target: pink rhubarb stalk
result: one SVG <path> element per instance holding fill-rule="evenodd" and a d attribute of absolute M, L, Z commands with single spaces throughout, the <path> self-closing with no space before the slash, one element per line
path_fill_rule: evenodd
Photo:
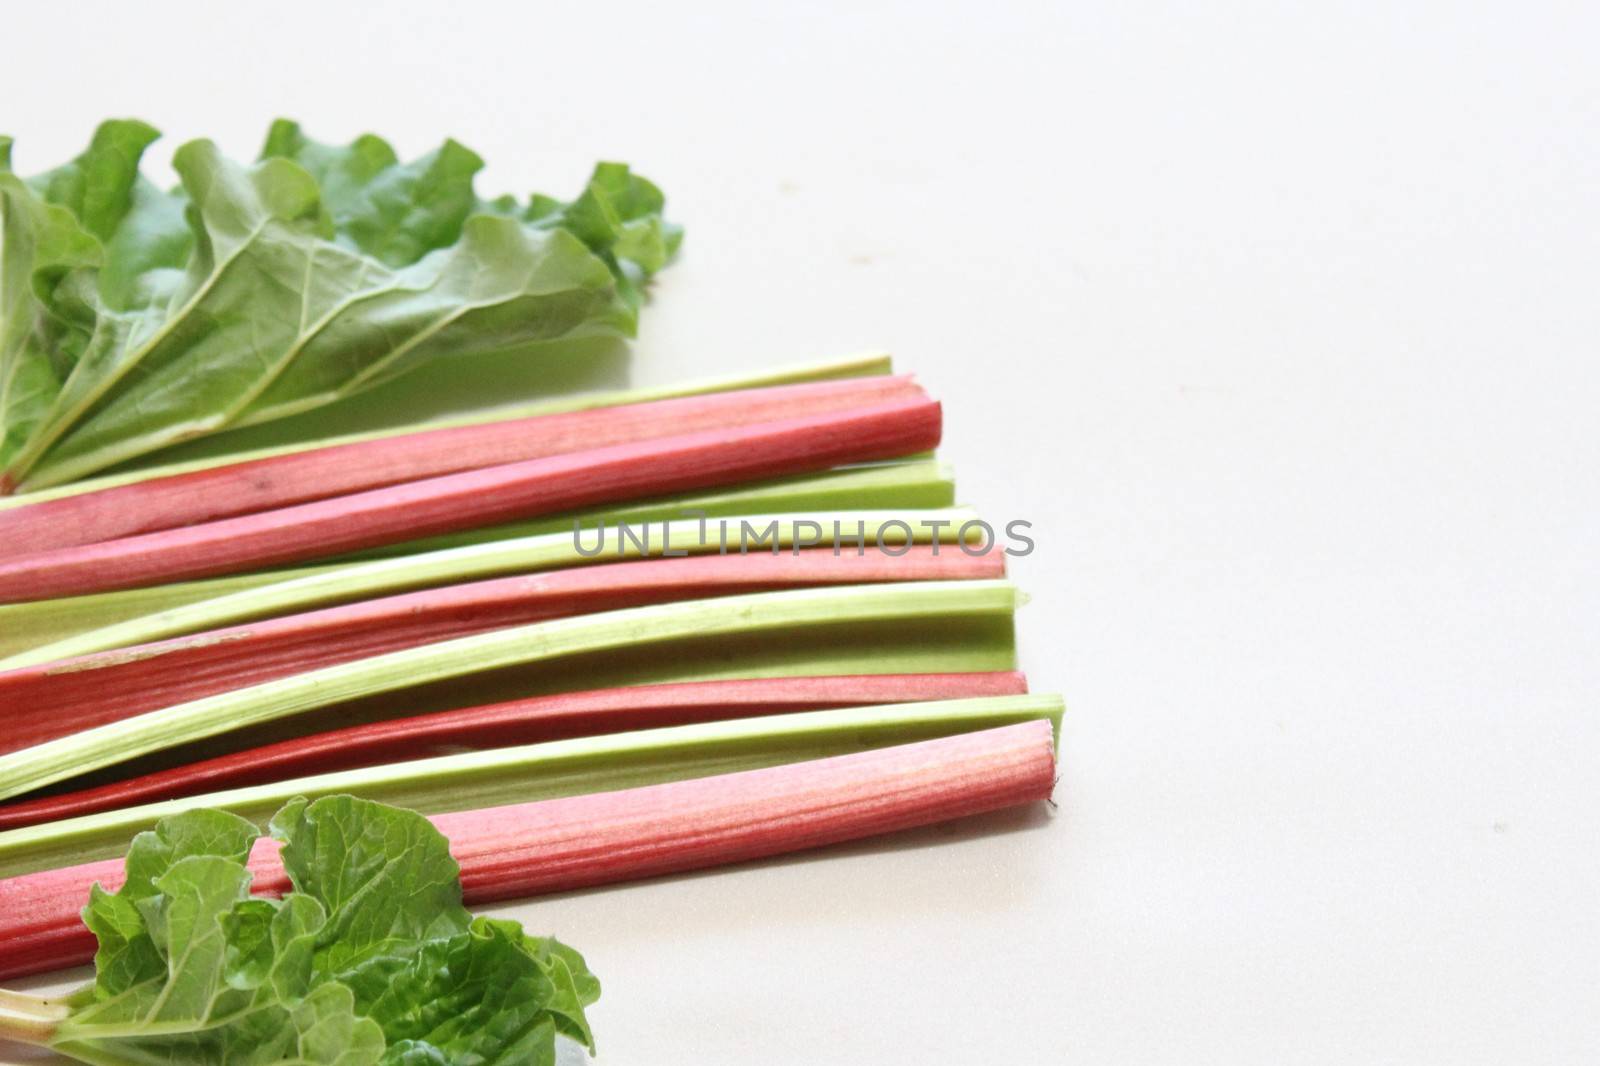
<path fill-rule="evenodd" d="M 1056 774 L 1051 724 L 1042 720 L 872 751 L 688 781 L 436 816 L 431 820 L 445 835 L 460 866 L 466 902 L 472 905 L 674 873 L 766 857 L 915 827 L 1048 799 Z M 124 878 L 121 860 L 109 860 L 0 880 L 0 980 L 85 963 L 93 957 L 95 941 L 78 917 L 93 882 L 114 890 Z M 249 857 L 257 895 L 279 895 L 290 889 L 274 841 L 263 839 Z"/>
<path fill-rule="evenodd" d="M 809 586 L 949 579 L 983 579 L 1003 576 L 1004 556 L 998 550 L 975 556 L 954 545 L 916 545 L 899 556 L 814 549 L 782 554 L 708 555 L 621 562 L 447 586 L 272 619 L 0 673 L 0 706 L 14 708 L 0 737 L 0 755 L 159 708 L 315 669 L 427 643 L 553 618 L 672 601 Z"/>
<path fill-rule="evenodd" d="M 134 805 L 335 771 L 496 747 L 726 719 L 832 708 L 1019 694 L 1027 692 L 1025 677 L 1015 672 L 843 676 L 743 679 L 636 686 L 544 696 L 363 724 L 275 743 L 92 788 L 0 805 L 0 831 Z"/>
<path fill-rule="evenodd" d="M 413 539 L 627 499 L 820 470 L 843 464 L 893 458 L 931 449 L 939 442 L 941 423 L 939 404 L 927 399 L 909 399 L 738 428 L 707 430 L 472 470 L 177 529 L 22 555 L 0 562 L 0 604 L 74 595 L 217 575 L 328 556 Z"/>
<path fill-rule="evenodd" d="M 917 397 L 921 392 L 909 377 L 871 377 L 744 390 L 425 431 L 382 439 L 329 446 L 143 481 L 0 511 L 0 558 L 172 529 L 463 471 L 705 430 L 726 429 Z"/>

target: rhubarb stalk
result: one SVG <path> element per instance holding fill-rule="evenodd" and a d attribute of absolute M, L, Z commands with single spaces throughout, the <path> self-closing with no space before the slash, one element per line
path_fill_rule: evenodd
<path fill-rule="evenodd" d="M 276 457 L 231 464 L 0 510 L 0 558 L 102 541 L 218 520 L 445 474 L 700 431 L 733 428 L 918 397 L 919 391 L 907 377 L 870 377 L 737 391 L 420 431 L 396 437 L 310 449 Z"/>
<path fill-rule="evenodd" d="M 902 581 L 995 579 L 1004 575 L 1004 557 L 998 550 L 976 555 L 955 546 L 908 545 L 902 554 L 842 552 L 816 547 L 779 555 L 705 555 L 614 563 L 447 586 L 208 631 L 191 636 L 0 673 L 0 705 L 18 708 L 0 739 L 0 755 L 159 708 L 323 667 L 410 647 L 542 620 L 643 605 L 773 589 Z"/>
<path fill-rule="evenodd" d="M 833 470 L 818 474 L 753 483 L 729 489 L 647 500 L 499 526 L 494 526 L 389 546 L 332 562 L 72 597 L 0 605 L 0 656 L 9 656 L 0 665 L 4 669 L 142 643 L 263 615 L 233 595 L 311 577 L 340 574 L 333 584 L 342 585 L 346 575 L 371 574 L 363 565 L 377 558 L 405 557 L 373 591 L 391 591 L 518 570 L 514 558 L 528 537 L 549 537 L 548 543 L 570 542 L 574 526 L 592 530 L 603 524 L 657 525 L 703 512 L 710 519 L 778 514 L 899 509 L 949 509 L 955 496 L 949 472 L 937 462 L 921 460 Z M 499 569 L 440 573 L 434 563 L 470 562 L 475 556 L 437 556 L 440 551 L 483 547 L 491 541 L 500 545 L 485 550 L 506 553 Z M 223 600 L 240 604 L 240 612 L 221 616 L 202 606 L 197 614 L 181 608 Z M 281 605 L 301 609 L 349 598 L 329 594 Z M 427 581 L 406 581 L 401 575 L 412 570 L 435 575 Z M 918 525 L 918 518 L 940 518 L 938 513 L 921 516 L 899 512 L 894 515 Z M 964 515 L 951 529 L 974 516 L 969 512 L 951 511 L 949 516 Z M 325 583 L 313 582 L 295 589 L 327 589 Z M 873 517 L 869 513 L 836 515 L 842 519 Z M 674 532 L 674 545 L 684 538 Z"/>
<path fill-rule="evenodd" d="M 483 468 L 183 528 L 19 556 L 0 563 L 0 602 L 15 602 L 130 587 L 295 562 L 468 527 L 589 506 L 646 492 L 672 492 L 906 455 L 935 447 L 940 433 L 939 405 L 928 400 L 908 400 L 736 429 L 706 431 Z"/>
<path fill-rule="evenodd" d="M 0 805 L 0 831 L 146 803 L 298 777 L 455 753 L 641 729 L 832 708 L 1020 694 L 1027 692 L 1025 677 L 1013 671 L 754 678 L 622 687 L 536 697 L 362 724 L 282 741 L 95 787 Z"/>
<path fill-rule="evenodd" d="M 720 521 L 649 522 L 634 528 L 634 538 L 623 538 L 610 526 L 602 554 L 592 555 L 603 522 L 583 522 L 581 538 L 574 529 L 505 541 L 446 549 L 401 558 L 359 561 L 252 576 L 248 583 L 235 578 L 211 579 L 217 593 L 34 648 L 0 662 L 0 671 L 73 659 L 103 651 L 151 644 L 171 637 L 216 630 L 231 624 L 301 612 L 329 604 L 499 576 L 595 565 L 609 560 L 646 558 L 668 552 L 694 554 L 725 550 Z M 894 550 L 906 543 L 950 542 L 952 554 L 961 528 L 975 515 L 964 509 L 903 512 L 839 512 L 777 516 L 750 515 L 728 520 L 731 549 L 737 550 L 742 521 L 759 531 L 772 530 L 770 551 L 793 549 L 821 538 L 831 541 L 834 526 L 871 544 L 882 543 Z M 8 610 L 35 622 L 48 617 L 47 603 L 0 607 L 0 619 Z M 79 599 L 97 601 L 117 597 L 143 597 L 148 590 L 127 590 Z"/>
<path fill-rule="evenodd" d="M 577 512 L 462 530 L 438 536 L 380 546 L 352 554 L 346 558 L 367 559 L 422 552 L 572 529 L 575 522 L 588 529 L 600 524 L 662 522 L 702 513 L 709 518 L 812 511 L 952 508 L 956 496 L 950 468 L 932 459 L 909 458 L 843 467 L 821 473 L 770 479 L 686 494 L 654 497 Z"/>
<path fill-rule="evenodd" d="M 755 373 L 694 379 L 685 382 L 642 388 L 585 392 L 366 431 L 314 438 L 298 438 L 284 443 L 241 448 L 234 444 L 235 434 L 203 438 L 180 445 L 176 449 L 132 460 L 127 470 L 112 474 L 101 474 L 12 496 L 0 496 L 0 510 L 218 467 L 328 447 L 393 439 L 423 430 L 471 426 L 493 421 L 541 416 L 732 391 L 892 374 L 892 357 L 881 352 L 854 356 L 790 364 Z M 156 462 L 157 457 L 175 454 L 183 457 Z"/>
<path fill-rule="evenodd" d="M 954 582 L 918 582 L 772 592 L 639 607 L 513 627 L 365 658 L 218 694 L 118 721 L 0 756 L 0 799 L 20 795 L 54 782 L 184 742 L 382 692 L 591 651 L 655 644 L 687 638 L 782 632 L 789 637 L 807 627 L 866 621 L 904 624 L 927 619 L 1011 614 L 1016 604 L 1016 588 L 1007 581 L 979 580 Z"/>
<path fill-rule="evenodd" d="M 67 861 L 118 854 L 135 834 L 168 815 L 193 806 L 220 808 L 261 823 L 291 797 L 347 794 L 433 814 L 484 804 L 526 802 L 799 761 L 1041 718 L 1058 723 L 1063 710 L 1059 696 L 1020 695 L 846 708 L 724 720 L 576 738 L 347 770 L 118 809 L 0 833 L 0 877 L 46 869 Z"/>
<path fill-rule="evenodd" d="M 1045 800 L 1052 790 L 1056 769 L 1050 724 L 1036 721 L 813 761 L 625 790 L 434 816 L 433 822 L 450 841 L 452 855 L 460 865 L 465 899 L 471 905 L 662 875 L 773 856 Z M 123 879 L 123 864 L 114 858 L 0 881 L 0 978 L 12 978 L 88 962 L 96 943 L 77 915 L 94 882 L 115 890 Z M 289 888 L 274 842 L 263 838 L 250 857 L 256 894 L 279 895 Z"/>

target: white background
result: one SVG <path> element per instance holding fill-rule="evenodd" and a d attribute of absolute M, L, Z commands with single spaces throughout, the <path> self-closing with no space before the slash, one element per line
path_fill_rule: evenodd
<path fill-rule="evenodd" d="M 568 896 L 509 910 L 582 946 L 607 987 L 595 1017 L 603 1066 L 691 1063 L 1571 1063 L 1600 1061 L 1600 667 L 1600 433 L 1600 61 L 1600 12 L 1582 3 L 803 5 L 785 9 L 614 1 L 563 5 L 15 5 L 0 23 L 0 118 L 25 173 L 62 161 L 108 113 L 147 117 L 177 141 L 208 134 L 244 157 L 281 112 L 328 141 L 374 129 L 412 155 L 453 134 L 491 161 L 482 188 L 575 190 L 594 158 L 625 158 L 661 183 L 690 235 L 634 346 L 635 380 L 654 381 L 884 347 L 944 398 L 962 498 L 995 517 L 1034 520 L 1040 550 L 1013 570 L 1035 599 L 1021 617 L 1024 659 L 1036 687 L 1068 695 L 1059 810 L 741 869 Z"/>

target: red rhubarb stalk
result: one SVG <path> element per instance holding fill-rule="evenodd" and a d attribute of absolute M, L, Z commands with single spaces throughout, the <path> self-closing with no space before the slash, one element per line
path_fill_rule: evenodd
<path fill-rule="evenodd" d="M 622 562 L 467 583 L 375 599 L 0 673 L 0 706 L 14 709 L 0 738 L 0 755 L 155 709 L 307 671 L 414 646 L 553 618 L 665 602 L 809 586 L 905 581 L 979 579 L 1003 577 L 1004 557 L 998 550 L 975 556 L 954 545 L 915 545 L 898 556 L 818 548 L 783 554 L 709 555 Z"/>
<path fill-rule="evenodd" d="M 450 754 L 457 752 L 708 721 L 832 708 L 1020 694 L 1027 691 L 1025 677 L 1016 671 L 741 679 L 625 687 L 531 698 L 358 725 L 267 745 L 92 788 L 0 805 L 0 831 L 118 808 L 335 771 Z"/>
<path fill-rule="evenodd" d="M 941 424 L 939 404 L 931 400 L 911 399 L 740 428 L 709 430 L 467 471 L 183 528 L 24 555 L 0 562 L 0 604 L 74 595 L 210 576 L 327 556 L 459 530 L 637 497 L 814 471 L 848 463 L 887 459 L 928 450 L 938 445 Z"/>
<path fill-rule="evenodd" d="M 389 438 L 341 444 L 169 476 L 0 511 L 0 558 L 186 526 L 457 472 L 705 430 L 732 428 L 917 397 L 921 392 L 909 377 L 869 377 L 745 390 L 424 431 Z"/>
<path fill-rule="evenodd" d="M 1055 765 L 1051 726 L 1042 720 L 867 752 L 701 779 L 435 816 L 431 820 L 449 839 L 469 905 L 637 879 L 750 860 L 881 834 L 1048 799 L 1054 783 Z M 109 860 L 0 880 L 0 980 L 84 963 L 92 959 L 96 942 L 78 917 L 93 882 L 115 890 L 124 878 L 121 860 Z M 263 838 L 249 859 L 257 895 L 280 895 L 290 888 L 273 841 Z"/>

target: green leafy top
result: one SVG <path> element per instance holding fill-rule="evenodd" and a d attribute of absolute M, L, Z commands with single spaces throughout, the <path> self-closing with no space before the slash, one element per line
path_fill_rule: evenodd
<path fill-rule="evenodd" d="M 407 164 L 382 139 L 368 134 L 341 148 L 311 141 L 292 121 L 275 122 L 256 164 L 228 161 L 210 140 L 190 141 L 174 154 L 180 188 L 164 192 L 139 173 L 140 157 L 159 134 L 141 121 L 115 120 L 101 124 L 87 150 L 63 166 L 23 181 L 11 171 L 9 138 L 0 138 L 0 491 L 62 483 L 181 440 L 308 410 L 393 377 L 431 358 L 502 349 L 593 333 L 632 334 L 644 283 L 675 254 L 682 232 L 664 221 L 661 191 L 620 164 L 601 163 L 577 199 L 478 199 L 472 184 L 483 160 L 454 140 Z"/>
<path fill-rule="evenodd" d="M 462 906 L 457 867 L 442 836 L 420 815 L 345 795 L 287 804 L 270 824 L 295 891 L 278 900 L 252 897 L 246 859 L 257 835 L 254 825 L 226 812 L 200 809 L 175 816 L 136 838 L 127 856 L 127 881 L 115 894 L 95 886 L 83 918 L 99 940 L 94 984 L 77 996 L 47 1042 L 60 1052 L 93 1064 L 187 1064 L 207 1066 L 295 1063 L 322 1066 L 426 1066 L 553 1063 L 557 1033 L 594 1047 L 583 1009 L 598 998 L 599 986 L 577 953 L 553 940 L 530 937 L 514 922 L 472 916 Z"/>

